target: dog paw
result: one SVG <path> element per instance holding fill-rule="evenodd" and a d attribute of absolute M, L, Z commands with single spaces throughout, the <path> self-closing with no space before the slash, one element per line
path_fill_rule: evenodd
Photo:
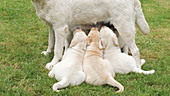
<path fill-rule="evenodd" d="M 45 56 L 49 54 L 50 53 L 52 52 L 44 51 L 40 54 L 46 55 Z"/>
<path fill-rule="evenodd" d="M 54 64 L 50 63 L 47 63 L 45 67 L 46 69 L 51 70 L 53 68 Z"/>
<path fill-rule="evenodd" d="M 146 60 L 145 59 L 141 59 L 141 67 L 144 63 L 145 65 Z"/>
<path fill-rule="evenodd" d="M 60 84 L 56 83 L 55 83 L 52 88 L 54 92 L 55 91 L 58 92 L 63 91 L 58 89 L 58 88 Z"/>
<path fill-rule="evenodd" d="M 54 72 L 53 74 L 52 69 L 48 74 L 49 77 L 52 78 L 54 77 Z"/>

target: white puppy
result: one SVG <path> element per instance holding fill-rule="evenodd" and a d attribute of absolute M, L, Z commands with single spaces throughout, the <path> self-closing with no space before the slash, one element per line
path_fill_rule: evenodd
<path fill-rule="evenodd" d="M 100 34 L 97 28 L 92 28 L 88 36 L 87 43 L 86 41 L 87 47 L 87 48 L 84 59 L 83 65 L 83 69 L 86 75 L 86 79 L 85 81 L 90 84 L 99 85 L 108 84 L 112 86 L 118 87 L 120 89 L 116 92 L 123 92 L 124 88 L 118 81 L 117 81 L 112 77 L 115 75 L 113 70 L 109 62 L 105 59 L 103 59 L 103 49 L 101 45 Z"/>
<path fill-rule="evenodd" d="M 82 31 L 77 29 L 76 31 L 78 31 L 75 35 L 71 43 L 69 48 L 67 50 L 62 59 L 62 61 L 55 65 L 49 73 L 48 76 L 50 77 L 54 77 L 60 82 L 55 83 L 52 88 L 53 88 L 54 91 L 58 91 L 58 89 L 66 87 L 70 84 L 71 85 L 78 85 L 85 81 L 85 74 L 82 69 L 83 60 L 85 52 L 84 47 L 87 37 L 85 33 Z"/>
<path fill-rule="evenodd" d="M 120 73 L 125 74 L 131 72 L 141 73 L 146 74 L 152 74 L 156 71 L 153 70 L 149 71 L 145 71 L 137 67 L 137 66 L 136 62 L 133 57 L 128 55 L 124 53 L 121 53 L 121 51 L 118 45 L 118 41 L 116 36 L 114 32 L 109 28 L 105 26 L 101 28 L 100 32 L 102 40 L 103 47 L 105 48 L 104 53 L 104 58 L 110 61 L 111 65 L 112 65 L 115 72 L 116 73 Z M 141 66 L 145 63 L 145 60 L 142 59 L 141 62 L 142 65 Z"/>

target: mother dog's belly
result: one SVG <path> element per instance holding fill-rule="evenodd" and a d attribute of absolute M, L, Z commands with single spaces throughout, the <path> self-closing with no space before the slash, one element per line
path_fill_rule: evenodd
<path fill-rule="evenodd" d="M 72 25 L 73 24 L 77 24 L 75 25 L 82 24 L 90 24 L 95 23 L 101 21 L 105 21 L 109 18 L 111 17 L 110 14 L 110 10 L 114 9 L 113 8 L 109 6 L 107 5 L 109 5 L 108 2 L 103 1 L 101 0 L 97 2 L 92 2 L 93 0 L 90 2 L 92 3 L 88 3 L 91 1 L 87 0 L 87 1 L 85 0 L 83 1 L 79 1 L 72 5 L 71 8 L 72 9 L 68 9 L 70 13 L 70 17 L 69 17 Z"/>
<path fill-rule="evenodd" d="M 109 21 L 109 17 L 110 17 L 106 12 L 100 13 L 96 14 L 98 13 L 88 12 L 81 12 L 83 13 L 73 15 L 73 18 L 69 18 L 72 20 L 70 20 L 71 22 L 70 23 L 74 25 L 87 24 L 94 24 L 101 21 Z"/>

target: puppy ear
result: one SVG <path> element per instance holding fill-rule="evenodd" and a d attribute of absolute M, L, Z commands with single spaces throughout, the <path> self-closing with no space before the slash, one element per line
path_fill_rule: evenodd
<path fill-rule="evenodd" d="M 116 36 L 112 36 L 112 39 L 115 46 L 118 46 L 119 45 L 118 40 Z"/>
<path fill-rule="evenodd" d="M 99 39 L 99 49 L 104 49 L 104 47 L 101 39 Z"/>
<path fill-rule="evenodd" d="M 72 40 L 70 45 L 69 48 L 71 48 L 75 46 L 76 44 L 77 46 L 77 42 L 73 40 Z"/>
<path fill-rule="evenodd" d="M 90 45 L 92 41 L 91 36 L 88 36 L 86 43 L 87 47 L 88 46 Z"/>
<path fill-rule="evenodd" d="M 103 49 L 107 48 L 106 47 L 106 41 L 103 39 L 101 39 L 101 42 L 103 46 Z"/>

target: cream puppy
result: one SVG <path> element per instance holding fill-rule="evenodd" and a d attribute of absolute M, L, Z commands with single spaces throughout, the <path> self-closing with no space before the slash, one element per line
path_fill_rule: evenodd
<path fill-rule="evenodd" d="M 137 65 L 134 58 L 133 57 L 128 55 L 124 53 L 121 53 L 121 51 L 118 45 L 119 45 L 118 42 L 117 38 L 114 32 L 109 28 L 105 26 L 101 28 L 100 32 L 102 40 L 103 47 L 105 48 L 104 53 L 104 58 L 110 61 L 110 62 L 113 67 L 115 73 L 120 73 L 125 74 L 131 72 L 141 73 L 146 74 L 152 74 L 156 71 L 153 70 L 149 71 L 145 71 L 137 67 Z M 145 63 L 145 60 L 142 59 L 141 62 L 142 65 L 141 66 Z"/>
<path fill-rule="evenodd" d="M 100 35 L 100 34 L 97 28 L 92 28 L 88 36 L 87 43 L 86 41 L 87 47 L 84 59 L 83 65 L 83 69 L 86 75 L 86 79 L 85 81 L 90 84 L 99 85 L 108 84 L 112 86 L 118 87 L 120 89 L 116 92 L 122 92 L 124 91 L 124 87 L 117 81 L 112 77 L 115 75 L 113 70 L 109 62 L 105 59 L 103 59 L 103 49 L 101 44 Z"/>
<path fill-rule="evenodd" d="M 82 69 L 83 60 L 85 52 L 84 47 L 87 37 L 85 33 L 79 29 L 77 29 L 69 48 L 67 50 L 62 59 L 62 61 L 55 65 L 49 73 L 48 76 L 50 77 L 54 77 L 60 82 L 55 83 L 52 88 L 53 88 L 54 91 L 59 91 L 58 89 L 66 87 L 70 85 L 78 85 L 85 81 L 85 74 Z"/>

